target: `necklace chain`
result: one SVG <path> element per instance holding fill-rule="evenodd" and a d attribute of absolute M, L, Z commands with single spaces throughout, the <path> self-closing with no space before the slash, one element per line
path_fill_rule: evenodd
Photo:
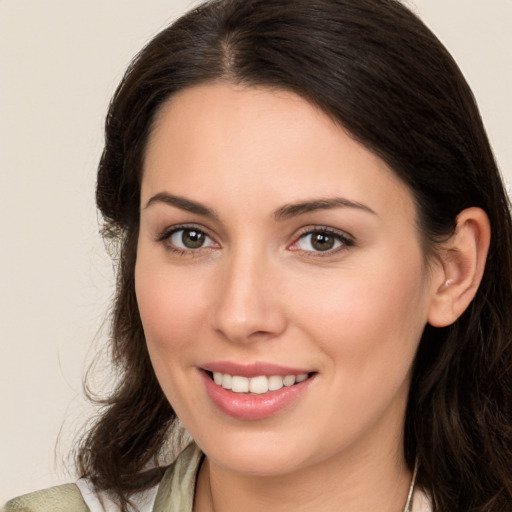
<path fill-rule="evenodd" d="M 412 499 L 414 492 L 417 474 L 418 468 L 418 458 L 416 458 L 412 477 L 407 498 L 407 499 L 403 512 L 412 512 Z"/>

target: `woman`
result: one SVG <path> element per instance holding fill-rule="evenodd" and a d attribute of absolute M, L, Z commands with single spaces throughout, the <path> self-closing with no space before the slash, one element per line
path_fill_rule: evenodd
<path fill-rule="evenodd" d="M 12 500 L 5 510 L 54 510 L 66 500 L 66 510 L 120 509 L 202 511 L 261 510 L 496 512 L 512 509 L 511 453 L 512 350 L 511 346 L 512 256 L 509 206 L 472 94 L 452 58 L 423 24 L 396 0 L 218 0 L 195 9 L 157 36 L 136 58 L 114 96 L 107 120 L 105 149 L 98 172 L 97 203 L 105 219 L 105 236 L 119 243 L 119 272 L 112 333 L 113 361 L 121 377 L 100 418 L 79 447 L 76 460 L 82 478 L 79 483 Z M 178 417 L 194 440 L 168 468 L 161 462 L 181 427 Z"/>

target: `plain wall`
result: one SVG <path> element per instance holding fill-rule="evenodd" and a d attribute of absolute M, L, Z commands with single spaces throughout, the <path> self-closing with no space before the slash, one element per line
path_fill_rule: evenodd
<path fill-rule="evenodd" d="M 198 2 L 179 0 L 0 0 L 0 346 L 0 503 L 15 495 L 74 479 L 63 462 L 78 428 L 92 412 L 82 397 L 81 383 L 86 365 L 106 339 L 106 328 L 100 329 L 107 316 L 113 288 L 112 268 L 98 234 L 98 222 L 94 205 L 95 170 L 102 148 L 103 121 L 109 99 L 127 64 L 145 42 L 177 15 Z M 416 0 L 416 9 L 455 56 L 475 92 L 502 172 L 512 181 L 512 0 Z"/>

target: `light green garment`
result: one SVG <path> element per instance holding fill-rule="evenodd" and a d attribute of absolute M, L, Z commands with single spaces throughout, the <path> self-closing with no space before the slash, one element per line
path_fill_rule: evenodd
<path fill-rule="evenodd" d="M 13 511 L 24 512 L 91 512 L 86 505 L 78 488 L 75 484 L 65 484 L 25 495 L 14 499 L 8 502 L 2 512 L 9 512 Z"/>
<path fill-rule="evenodd" d="M 201 460 L 203 455 L 195 443 L 191 443 L 166 470 L 159 486 L 151 512 L 192 512 L 196 479 Z M 116 510 L 109 507 L 89 508 L 85 502 L 76 484 L 66 484 L 19 497 L 9 501 L 1 512 L 110 512 Z M 431 504 L 429 498 L 419 489 L 415 489 L 412 512 L 432 512 Z M 149 512 L 148 508 L 140 512 Z"/>
<path fill-rule="evenodd" d="M 175 462 L 166 471 L 159 486 L 157 494 L 152 512 L 192 512 L 196 480 L 197 474 L 203 454 L 194 442 L 183 451 Z"/>
<path fill-rule="evenodd" d="M 182 452 L 176 460 L 166 471 L 159 485 L 152 512 L 192 512 L 195 484 L 197 473 L 202 456 L 201 450 L 193 442 Z M 18 497 L 8 502 L 0 512 L 98 512 L 89 508 L 85 502 L 76 484 L 65 484 Z"/>

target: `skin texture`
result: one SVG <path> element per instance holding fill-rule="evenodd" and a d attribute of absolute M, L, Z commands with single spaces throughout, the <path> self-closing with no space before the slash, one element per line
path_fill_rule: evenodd
<path fill-rule="evenodd" d="M 461 220 L 459 237 L 468 249 L 461 255 L 425 261 L 411 193 L 381 160 L 364 148 L 314 106 L 290 92 L 217 84 L 192 87 L 171 98 L 160 111 L 147 147 L 141 190 L 141 218 L 135 278 L 137 298 L 152 363 L 166 397 L 207 457 L 201 469 L 197 488 L 196 510 L 239 510 L 339 510 L 340 499 L 346 511 L 402 511 L 411 477 L 403 459 L 402 434 L 411 365 L 426 322 L 446 325 L 455 319 L 470 301 L 484 264 L 473 262 L 485 252 L 485 215 L 474 209 Z M 208 397 L 200 367 L 221 360 L 239 364 L 268 363 L 303 369 L 315 373 L 304 392 L 288 406 L 264 419 L 248 420 L 225 415 Z M 309 233 L 327 229 L 335 233 L 333 250 L 315 252 Z M 336 198 L 350 203 L 323 208 L 287 210 L 288 215 L 277 215 L 287 205 Z M 205 232 L 204 245 L 194 250 L 183 246 L 181 225 Z M 161 200 L 164 192 L 204 206 L 193 212 L 182 202 Z"/>

